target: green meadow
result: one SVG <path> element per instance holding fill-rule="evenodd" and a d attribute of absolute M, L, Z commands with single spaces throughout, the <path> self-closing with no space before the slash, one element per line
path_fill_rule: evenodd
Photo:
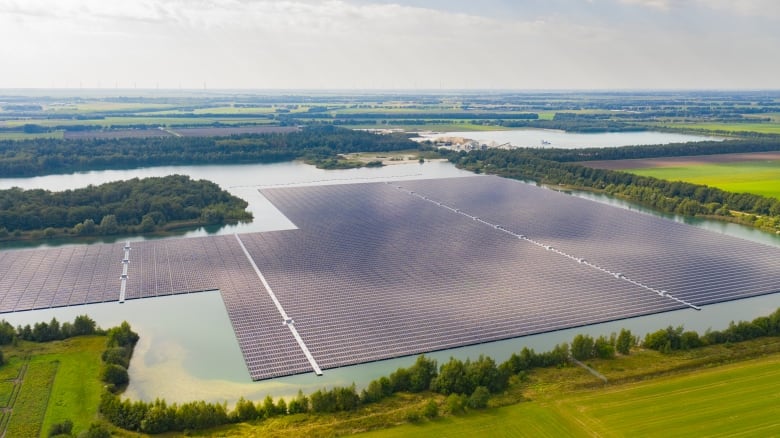
<path fill-rule="evenodd" d="M 741 133 L 752 132 L 766 134 L 780 134 L 780 123 L 774 122 L 768 122 L 760 123 L 752 122 L 750 123 L 682 123 L 665 126 L 671 128 L 678 128 L 716 132 L 724 132 Z"/>
<path fill-rule="evenodd" d="M 634 169 L 624 169 L 627 172 L 673 181 L 683 181 L 715 187 L 731 192 L 740 193 L 750 193 L 769 197 L 780 198 L 780 161 L 753 161 L 749 162 L 743 162 L 712 164 L 695 164 L 678 167 L 661 167 Z"/>
<path fill-rule="evenodd" d="M 57 130 L 58 131 L 39 133 L 9 132 L 0 132 L 0 140 L 23 140 L 41 138 L 50 138 L 59 139 L 63 138 L 63 131 Z"/>
<path fill-rule="evenodd" d="M 774 436 L 780 434 L 780 405 L 776 402 L 780 390 L 780 355 L 776 355 L 709 368 L 700 368 L 663 378 L 565 391 L 548 391 L 544 382 L 532 381 L 528 400 L 512 405 L 461 416 L 450 416 L 417 424 L 410 424 L 366 434 L 371 437 L 426 437 L 431 436 L 468 437 L 472 436 L 521 437 L 599 436 L 608 437 L 635 436 Z"/>

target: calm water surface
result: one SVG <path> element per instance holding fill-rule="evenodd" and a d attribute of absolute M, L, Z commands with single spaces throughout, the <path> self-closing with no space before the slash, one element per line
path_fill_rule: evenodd
<path fill-rule="evenodd" d="M 338 170 L 324 170 L 299 162 L 266 164 L 193 166 L 169 166 L 122 170 L 112 170 L 23 178 L 0 178 L 0 190 L 15 187 L 26 189 L 44 189 L 54 191 L 73 189 L 115 181 L 135 178 L 158 177 L 174 174 L 187 175 L 194 179 L 205 179 L 216 183 L 229 192 L 247 201 L 254 216 L 253 222 L 219 227 L 204 227 L 180 233 L 174 237 L 191 237 L 208 235 L 242 233 L 291 229 L 296 227 L 264 197 L 258 192 L 260 188 L 323 184 L 340 184 L 394 180 L 440 178 L 463 176 L 472 176 L 472 173 L 457 169 L 448 162 L 430 161 L 422 164 L 415 161 L 407 164 L 395 164 L 382 167 Z M 41 248 L 53 246 L 75 244 L 73 239 L 55 239 L 42 243 L 19 242 L 3 243 L 0 249 L 19 248 Z M 84 244 L 145 239 L 137 236 L 112 236 L 107 238 L 94 238 L 75 243 Z"/>
<path fill-rule="evenodd" d="M 490 144 L 494 142 L 498 145 L 508 143 L 516 147 L 538 147 L 571 149 L 595 147 L 614 147 L 634 145 L 648 145 L 691 142 L 709 140 L 723 140 L 721 138 L 673 133 L 657 132 L 649 131 L 609 133 L 573 133 L 557 130 L 535 129 L 517 129 L 517 130 L 461 132 L 454 132 L 427 134 L 420 136 L 424 139 L 434 139 L 444 137 L 459 137 L 476 140 L 484 144 Z"/>
<path fill-rule="evenodd" d="M 53 317 L 66 322 L 81 314 L 88 314 L 105 328 L 127 320 L 142 335 L 130 366 L 131 383 L 125 395 L 134 399 L 152 400 L 157 397 L 179 402 L 195 399 L 233 402 L 241 396 L 260 400 L 268 394 L 276 396 L 294 396 L 299 389 L 309 393 L 324 386 L 356 384 L 359 390 L 372 380 L 414 362 L 414 357 L 401 358 L 325 371 L 322 377 L 307 374 L 258 382 L 251 382 L 219 292 L 213 292 L 129 301 L 123 304 L 109 303 L 7 314 L 2 316 L 14 325 L 48 321 Z M 295 227 L 257 192 L 257 188 L 281 185 L 329 184 L 407 179 L 436 178 L 473 175 L 442 162 L 388 166 L 383 168 L 323 171 L 301 163 L 285 163 L 265 165 L 161 167 L 126 171 L 109 171 L 19 179 L 0 179 L 0 188 L 18 187 L 60 190 L 122 179 L 178 173 L 211 180 L 249 201 L 255 222 L 213 230 L 201 229 L 186 232 L 186 236 L 289 229 Z M 683 310 L 438 352 L 428 354 L 442 362 L 452 356 L 464 359 L 486 353 L 500 362 L 526 346 L 543 352 L 558 343 L 571 341 L 575 334 L 607 335 L 625 327 L 640 335 L 670 325 L 680 325 L 699 331 L 724 328 L 731 320 L 750 319 L 770 313 L 780 306 L 780 294 L 766 296 L 707 306 L 701 311 Z M 780 238 L 739 225 L 669 216 L 663 216 L 717 232 L 780 247 Z M 587 193 L 572 194 L 651 215 L 656 213 L 606 196 Z"/>

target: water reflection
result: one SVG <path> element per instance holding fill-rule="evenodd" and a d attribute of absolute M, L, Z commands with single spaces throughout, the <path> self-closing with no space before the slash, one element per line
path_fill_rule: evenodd
<path fill-rule="evenodd" d="M 434 133 L 422 135 L 420 139 L 457 138 L 465 138 L 475 140 L 483 144 L 492 144 L 500 145 L 508 143 L 515 147 L 554 148 L 573 149 L 595 147 L 616 147 L 634 145 L 649 145 L 693 142 L 713 140 L 723 140 L 723 138 L 716 137 L 652 131 L 600 133 L 579 133 L 545 129 L 516 129 L 512 130 L 459 132 Z"/>

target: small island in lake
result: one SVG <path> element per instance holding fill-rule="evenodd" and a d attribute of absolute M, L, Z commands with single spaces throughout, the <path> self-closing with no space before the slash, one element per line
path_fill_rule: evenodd
<path fill-rule="evenodd" d="M 16 187 L 0 191 L 0 240 L 30 240 L 53 237 L 107 235 L 134 233 L 158 233 L 180 228 L 252 221 L 252 214 L 246 210 L 248 203 L 224 190 L 214 183 L 206 180 L 192 180 L 189 176 L 172 175 L 164 177 L 137 178 L 59 192 L 38 189 L 26 190 Z"/>

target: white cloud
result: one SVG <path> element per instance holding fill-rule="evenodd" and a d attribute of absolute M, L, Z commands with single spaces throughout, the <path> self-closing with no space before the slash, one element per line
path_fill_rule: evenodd
<path fill-rule="evenodd" d="M 674 0 L 620 0 L 621 3 L 632 5 L 637 5 L 647 7 L 664 11 L 668 11 L 674 2 Z M 684 0 L 678 0 L 681 4 Z"/>
<path fill-rule="evenodd" d="M 780 18 L 780 2 L 776 0 L 696 0 L 698 5 L 720 11 L 731 13 L 735 13 L 744 16 L 772 18 Z"/>
<path fill-rule="evenodd" d="M 710 10 L 722 13 L 731 14 L 736 14 L 742 16 L 755 17 L 776 18 L 780 17 L 780 1 L 774 0 L 618 0 L 621 4 L 641 6 L 667 12 L 673 10 L 680 10 L 686 8 L 694 8 L 691 10 Z"/>
<path fill-rule="evenodd" d="M 0 58 L 13 60 L 0 69 L 0 87 L 107 85 L 150 87 L 201 87 L 205 81 L 210 88 L 519 88 L 640 88 L 717 86 L 721 84 L 762 87 L 777 86 L 778 61 L 766 56 L 780 39 L 777 31 L 732 27 L 739 37 L 723 34 L 721 23 L 708 22 L 696 15 L 676 13 L 683 3 L 693 8 L 699 0 L 605 0 L 591 4 L 598 12 L 596 21 L 560 10 L 536 11 L 524 18 L 521 10 L 495 18 L 421 7 L 340 0 L 0 0 L 0 39 L 14 43 L 0 45 Z M 642 22 L 626 22 L 626 16 L 609 15 L 616 1 L 666 12 L 658 14 L 640 13 Z M 732 2 L 716 0 L 708 2 L 709 15 L 718 14 Z M 762 0 L 742 0 L 742 10 L 749 11 Z M 730 67 L 737 60 L 739 68 Z"/>

